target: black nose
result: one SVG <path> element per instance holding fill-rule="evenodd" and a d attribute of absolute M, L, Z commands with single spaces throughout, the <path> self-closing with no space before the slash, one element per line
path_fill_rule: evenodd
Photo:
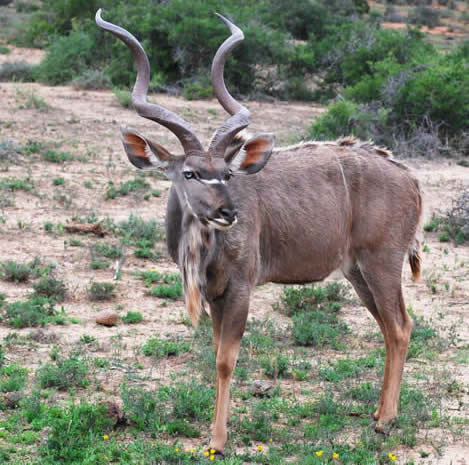
<path fill-rule="evenodd" d="M 222 218 L 226 219 L 227 221 L 232 222 L 234 221 L 238 213 L 236 209 L 222 208 L 221 207 L 218 211 L 218 212 Z"/>

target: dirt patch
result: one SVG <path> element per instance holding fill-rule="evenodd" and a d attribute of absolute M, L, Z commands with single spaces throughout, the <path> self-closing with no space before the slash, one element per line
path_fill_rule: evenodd
<path fill-rule="evenodd" d="M 9 51 L 7 54 L 0 54 L 0 65 L 7 62 L 16 62 L 23 61 L 30 64 L 35 65 L 39 64 L 45 55 L 45 51 L 43 50 L 31 48 L 20 48 L 10 45 L 6 45 Z"/>

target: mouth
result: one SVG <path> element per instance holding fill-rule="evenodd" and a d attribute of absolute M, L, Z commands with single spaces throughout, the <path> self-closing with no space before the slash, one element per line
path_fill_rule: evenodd
<path fill-rule="evenodd" d="M 225 230 L 229 229 L 237 223 L 237 217 L 235 217 L 231 222 L 223 218 L 208 218 L 207 221 L 208 225 L 211 226 L 216 229 L 221 230 Z"/>

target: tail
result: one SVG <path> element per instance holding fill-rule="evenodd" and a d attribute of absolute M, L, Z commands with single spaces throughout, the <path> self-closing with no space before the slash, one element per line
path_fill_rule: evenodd
<path fill-rule="evenodd" d="M 417 219 L 416 230 L 412 244 L 408 252 L 410 268 L 411 268 L 412 276 L 413 281 L 419 282 L 421 279 L 421 267 L 422 261 L 420 253 L 420 234 L 421 224 L 423 209 L 423 202 L 420 190 L 417 183 L 418 195 L 418 202 Z"/>
<path fill-rule="evenodd" d="M 419 242 L 417 238 L 415 240 L 415 244 L 409 251 L 409 263 L 411 268 L 412 274 L 412 279 L 417 282 L 421 280 L 421 256 L 419 252 Z"/>

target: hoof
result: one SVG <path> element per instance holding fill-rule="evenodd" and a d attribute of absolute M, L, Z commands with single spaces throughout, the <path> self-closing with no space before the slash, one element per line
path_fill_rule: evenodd
<path fill-rule="evenodd" d="M 376 432 L 382 434 L 386 436 L 389 436 L 394 425 L 394 420 L 391 421 L 387 423 L 385 423 L 378 421 L 374 426 L 375 433 Z"/>

